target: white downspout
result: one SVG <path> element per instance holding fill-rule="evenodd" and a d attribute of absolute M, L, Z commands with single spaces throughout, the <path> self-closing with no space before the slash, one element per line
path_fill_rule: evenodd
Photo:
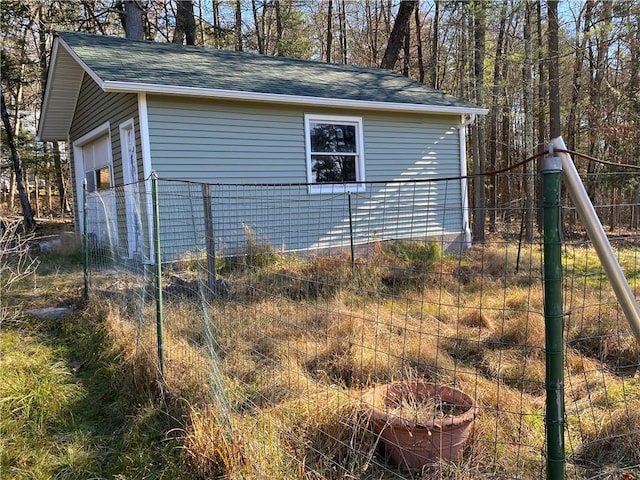
<path fill-rule="evenodd" d="M 472 244 L 470 227 L 469 222 L 469 210 L 468 187 L 467 175 L 466 154 L 466 127 L 475 121 L 477 115 L 473 113 L 466 119 L 462 115 L 462 121 L 459 127 L 459 135 L 460 167 L 461 184 L 462 218 L 462 225 L 464 236 L 465 248 L 470 248 Z"/>

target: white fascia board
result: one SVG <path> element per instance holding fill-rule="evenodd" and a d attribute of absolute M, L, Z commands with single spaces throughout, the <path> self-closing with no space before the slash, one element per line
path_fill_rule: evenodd
<path fill-rule="evenodd" d="M 355 108 L 371 110 L 378 110 L 444 114 L 478 114 L 483 115 L 488 113 L 489 109 L 447 106 L 401 103 L 379 102 L 293 95 L 263 93 L 190 87 L 128 82 L 104 81 L 103 86 L 104 92 L 133 93 L 142 92 L 169 95 L 189 96 L 222 99 L 235 100 L 314 106 L 324 106 L 338 108 Z"/>

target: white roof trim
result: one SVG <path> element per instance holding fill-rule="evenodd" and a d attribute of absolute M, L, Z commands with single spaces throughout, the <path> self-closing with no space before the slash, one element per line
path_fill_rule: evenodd
<path fill-rule="evenodd" d="M 36 133 L 36 141 L 42 136 L 43 119 L 46 118 L 47 108 L 49 103 L 49 99 L 51 88 L 45 88 L 44 96 L 42 102 L 41 109 L 38 126 L 38 130 Z M 46 87 L 48 87 L 52 82 L 53 72 L 55 68 L 58 51 L 58 43 L 54 41 L 47 74 Z"/>
<path fill-rule="evenodd" d="M 292 95 L 263 93 L 180 86 L 164 85 L 130 82 L 106 81 L 102 83 L 104 92 L 133 93 L 143 92 L 150 93 L 172 95 L 191 96 L 222 99 L 291 104 L 297 105 L 322 106 L 394 111 L 451 114 L 488 114 L 488 109 L 480 108 L 401 103 L 381 102 Z"/>

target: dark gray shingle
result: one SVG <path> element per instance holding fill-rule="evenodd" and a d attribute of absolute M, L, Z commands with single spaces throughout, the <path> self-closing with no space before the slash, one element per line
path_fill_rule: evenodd
<path fill-rule="evenodd" d="M 135 41 L 118 37 L 104 36 L 73 32 L 58 32 L 59 36 L 95 74 L 104 81 L 187 87 L 257 93 L 289 95 L 374 102 L 444 106 L 477 109 L 476 105 L 463 101 L 387 70 L 323 63 L 224 50 L 144 41 Z"/>

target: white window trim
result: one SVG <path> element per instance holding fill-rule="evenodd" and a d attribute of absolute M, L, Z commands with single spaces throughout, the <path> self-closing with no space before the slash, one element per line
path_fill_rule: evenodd
<path fill-rule="evenodd" d="M 309 194 L 329 194 L 353 192 L 365 192 L 365 183 L 313 183 L 311 152 L 310 123 L 334 123 L 351 124 L 356 126 L 357 144 L 357 152 L 356 177 L 356 182 L 364 182 L 366 178 L 365 173 L 365 169 L 363 123 L 362 117 L 328 115 L 318 114 L 304 114 L 304 120 L 307 179 Z"/>
<path fill-rule="evenodd" d="M 113 157 L 111 147 L 111 135 L 110 122 L 107 121 L 74 141 L 72 144 L 74 155 L 74 162 L 76 182 L 76 193 L 78 201 L 77 209 L 80 220 L 84 214 L 83 191 L 83 181 L 85 177 L 84 163 L 84 159 L 82 151 L 82 147 L 107 133 L 108 139 L 107 145 L 108 151 L 108 161 L 104 166 L 110 167 L 111 185 L 114 186 Z M 79 221 L 80 229 L 84 235 L 84 230 L 83 222 Z"/>

